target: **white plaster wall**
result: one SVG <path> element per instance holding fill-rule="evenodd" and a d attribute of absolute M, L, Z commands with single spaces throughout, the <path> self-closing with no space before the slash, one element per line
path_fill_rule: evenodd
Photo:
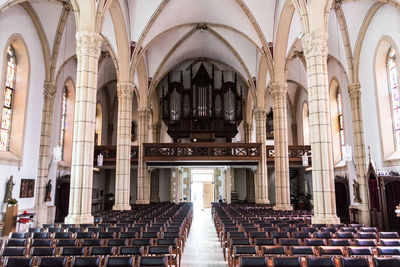
<path fill-rule="evenodd" d="M 28 50 L 30 66 L 29 83 L 25 121 L 25 132 L 22 159 L 20 166 L 16 166 L 0 165 L 0 191 L 1 207 L 3 211 L 5 206 L 2 202 L 5 192 L 5 186 L 10 175 L 14 175 L 14 180 L 13 197 L 19 201 L 18 205 L 20 210 L 25 210 L 34 208 L 35 198 L 31 198 L 19 199 L 20 185 L 20 179 L 36 179 L 37 175 L 40 136 L 41 128 L 41 120 L 43 100 L 43 84 L 45 77 L 42 51 L 40 43 L 34 27 L 25 11 L 20 6 L 15 6 L 8 9 L 7 12 L 0 14 L 0 62 L 3 63 L 3 54 L 6 48 L 6 43 L 12 34 L 19 33 L 25 41 Z M 1 78 L 6 74 L 0 73 Z M 3 94 L 2 89 L 0 94 Z"/>
<path fill-rule="evenodd" d="M 361 103 L 364 129 L 365 143 L 365 153 L 368 154 L 368 145 L 371 145 L 371 153 L 372 157 L 375 162 L 378 169 L 383 169 L 382 154 L 377 113 L 377 107 L 374 72 L 374 56 L 378 43 L 382 36 L 387 35 L 391 37 L 396 42 L 397 46 L 400 46 L 400 20 L 399 11 L 394 7 L 389 5 L 385 5 L 379 9 L 372 20 L 365 37 L 362 47 L 360 57 L 360 67 L 359 74 L 362 94 L 361 97 Z M 399 171 L 400 168 L 396 166 L 392 166 L 385 169 L 395 170 Z M 390 25 L 390 27 L 383 27 L 383 25 Z"/>
<path fill-rule="evenodd" d="M 243 201 L 246 199 L 246 170 L 243 168 L 235 168 L 234 171 L 234 178 L 235 184 L 234 182 L 235 190 L 238 194 L 238 200 Z"/>
<path fill-rule="evenodd" d="M 159 194 L 160 202 L 168 202 L 170 201 L 171 185 L 171 179 L 170 174 L 171 176 L 171 170 L 167 168 L 162 168 L 164 169 L 160 169 L 159 178 Z"/>

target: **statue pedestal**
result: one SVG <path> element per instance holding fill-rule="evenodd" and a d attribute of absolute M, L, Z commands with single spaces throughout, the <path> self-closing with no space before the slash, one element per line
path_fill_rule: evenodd
<path fill-rule="evenodd" d="M 3 235 L 7 237 L 10 232 L 15 232 L 16 228 L 16 223 L 18 211 L 18 205 L 7 205 L 6 210 L 5 218 L 4 229 Z"/>

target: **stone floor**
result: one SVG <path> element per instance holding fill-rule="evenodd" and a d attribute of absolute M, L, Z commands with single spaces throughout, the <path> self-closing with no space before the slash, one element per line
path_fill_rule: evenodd
<path fill-rule="evenodd" d="M 229 265 L 224 261 L 222 248 L 221 248 L 212 218 L 211 213 L 211 209 L 194 209 L 194 216 L 190 233 L 185 246 L 181 264 L 182 267 L 193 267 L 191 266 L 199 267 L 206 266 L 225 267 Z"/>

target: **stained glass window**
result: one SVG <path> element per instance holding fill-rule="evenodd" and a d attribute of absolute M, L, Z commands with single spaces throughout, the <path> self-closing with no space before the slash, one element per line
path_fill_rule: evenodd
<path fill-rule="evenodd" d="M 344 146 L 345 142 L 344 137 L 344 123 L 343 118 L 342 101 L 342 97 L 339 88 L 337 90 L 337 101 L 338 117 L 339 133 L 340 141 L 340 145 L 341 147 Z"/>
<path fill-rule="evenodd" d="M 62 105 L 61 122 L 60 131 L 59 146 L 61 147 L 61 151 L 62 151 L 61 155 L 63 155 L 64 147 L 64 142 L 66 123 L 67 107 L 68 91 L 67 87 L 65 87 L 63 92 L 62 101 Z"/>
<path fill-rule="evenodd" d="M 5 151 L 9 150 L 12 116 L 13 100 L 15 87 L 16 75 L 16 60 L 14 51 L 11 45 L 7 48 L 7 60 L 6 79 L 4 93 L 3 109 L 1 123 L 0 146 L 0 150 Z"/>
<path fill-rule="evenodd" d="M 395 138 L 397 147 L 400 148 L 400 97 L 398 85 L 398 69 L 396 59 L 396 51 L 392 48 L 389 49 L 387 64 L 389 84 L 389 88 L 391 97 L 392 112 L 394 129 Z"/>

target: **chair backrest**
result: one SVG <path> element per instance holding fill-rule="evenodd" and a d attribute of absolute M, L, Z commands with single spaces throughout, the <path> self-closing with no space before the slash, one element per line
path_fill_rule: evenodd
<path fill-rule="evenodd" d="M 257 250 L 256 246 L 235 246 L 234 249 L 234 254 L 238 255 L 243 254 L 250 254 L 255 255 L 257 254 Z"/>
<path fill-rule="evenodd" d="M 62 250 L 61 255 L 64 256 L 83 256 L 85 253 L 85 248 L 83 247 L 63 247 Z"/>
<path fill-rule="evenodd" d="M 377 241 L 374 239 L 355 239 L 355 245 L 358 246 L 366 246 L 375 247 L 377 245 Z"/>
<path fill-rule="evenodd" d="M 332 246 L 351 246 L 351 241 L 348 239 L 329 239 L 329 245 Z"/>
<path fill-rule="evenodd" d="M 31 256 L 55 256 L 55 247 L 35 247 L 31 249 Z"/>
<path fill-rule="evenodd" d="M 283 246 L 269 246 L 267 247 L 263 247 L 263 255 L 286 255 L 286 254 L 285 250 Z"/>
<path fill-rule="evenodd" d="M 333 267 L 335 266 L 334 259 L 333 257 L 308 257 L 307 259 L 306 257 L 307 265 L 309 267 Z"/>
<path fill-rule="evenodd" d="M 251 244 L 250 239 L 246 238 L 231 238 L 229 241 L 229 242 L 231 246 L 236 245 L 249 245 Z"/>
<path fill-rule="evenodd" d="M 99 257 L 74 257 L 72 264 L 73 267 L 77 266 L 88 267 L 98 267 L 100 266 L 101 258 Z"/>
<path fill-rule="evenodd" d="M 6 242 L 6 247 L 25 247 L 27 244 L 27 239 L 8 239 Z"/>
<path fill-rule="evenodd" d="M 139 246 L 122 246 L 124 247 L 120 247 L 119 251 L 119 255 L 142 255 L 143 253 L 143 247 Z"/>
<path fill-rule="evenodd" d="M 84 239 L 82 242 L 82 246 L 92 246 L 90 247 L 97 246 L 101 246 L 102 244 L 102 240 L 100 239 Z"/>
<path fill-rule="evenodd" d="M 63 228 L 55 227 L 50 227 L 52 228 L 47 228 L 47 231 L 53 233 L 59 232 L 63 232 Z"/>
<path fill-rule="evenodd" d="M 33 258 L 29 257 L 30 258 L 20 257 L 9 257 L 6 261 L 4 266 L 9 267 L 29 267 L 33 266 Z"/>
<path fill-rule="evenodd" d="M 379 230 L 375 227 L 360 227 L 359 230 L 361 232 L 373 232 L 377 233 L 378 231 Z"/>
<path fill-rule="evenodd" d="M 275 246 L 276 244 L 275 239 L 271 238 L 256 238 L 255 240 L 255 244 L 258 246 L 264 246 L 268 245 Z"/>
<path fill-rule="evenodd" d="M 348 247 L 348 250 L 349 256 L 372 256 L 372 248 L 370 247 Z"/>
<path fill-rule="evenodd" d="M 373 232 L 359 232 L 357 236 L 358 238 L 363 239 L 376 239 L 377 237 L 377 233 Z"/>
<path fill-rule="evenodd" d="M 115 253 L 115 247 L 108 247 L 99 246 L 95 247 L 91 247 L 90 250 L 89 255 L 93 256 L 102 255 L 114 255 Z"/>
<path fill-rule="evenodd" d="M 283 246 L 300 246 L 301 244 L 301 243 L 300 239 L 292 238 L 281 238 L 279 241 L 279 243 Z"/>
<path fill-rule="evenodd" d="M 291 266 L 296 267 L 301 267 L 301 258 L 299 257 L 275 257 L 274 260 L 274 266 L 277 267 L 287 267 Z"/>
<path fill-rule="evenodd" d="M 344 247 L 337 247 L 330 246 L 326 247 L 319 247 L 320 256 L 321 255 L 334 255 L 343 256 L 344 253 L 343 248 Z"/>
<path fill-rule="evenodd" d="M 115 232 L 98 232 L 98 238 L 105 239 L 110 239 L 115 238 Z"/>
<path fill-rule="evenodd" d="M 379 245 L 384 246 L 400 246 L 400 240 L 398 239 L 381 239 L 380 242 L 381 244 Z"/>
<path fill-rule="evenodd" d="M 378 255 L 394 255 L 399 256 L 400 254 L 400 247 L 385 247 L 379 246 L 377 247 Z"/>
<path fill-rule="evenodd" d="M 171 254 L 171 247 L 167 245 L 158 245 L 156 246 L 149 246 L 148 249 L 148 255 L 158 255 L 165 254 L 163 255 L 170 254 Z"/>
<path fill-rule="evenodd" d="M 40 257 L 38 262 L 38 266 L 41 267 L 67 267 L 68 257 Z"/>
<path fill-rule="evenodd" d="M 315 255 L 315 251 L 314 251 L 313 247 L 305 246 L 292 246 L 291 248 L 290 246 L 291 254 L 294 255 Z"/>
<path fill-rule="evenodd" d="M 397 239 L 399 238 L 399 234 L 396 232 L 379 232 L 379 238 L 382 239 Z"/>
<path fill-rule="evenodd" d="M 254 267 L 258 266 L 262 267 L 267 267 L 267 257 L 240 257 L 240 266 L 243 267 Z"/>
<path fill-rule="evenodd" d="M 379 258 L 375 257 L 373 260 L 374 264 L 375 267 L 389 267 L 400 266 L 400 259 L 398 258 Z"/>
<path fill-rule="evenodd" d="M 53 242 L 53 239 L 49 238 L 45 239 L 32 239 L 31 246 L 34 247 L 48 247 L 52 246 Z"/>
<path fill-rule="evenodd" d="M 160 238 L 162 239 L 157 239 L 157 245 L 169 245 L 176 246 L 180 243 L 179 242 L 177 238 L 173 239 L 175 238 Z"/>
<path fill-rule="evenodd" d="M 35 233 L 43 231 L 42 230 L 42 228 L 38 227 L 34 228 L 30 227 L 28 230 L 29 233 Z"/>
<path fill-rule="evenodd" d="M 35 239 L 45 239 L 50 237 L 50 233 L 46 232 L 35 232 L 32 234 L 32 238 Z"/>
<path fill-rule="evenodd" d="M 293 237 L 296 238 L 300 238 L 304 239 L 305 238 L 309 238 L 311 236 L 310 232 L 293 232 Z"/>
<path fill-rule="evenodd" d="M 325 246 L 326 244 L 326 240 L 324 239 L 316 239 L 310 238 L 312 239 L 305 239 L 305 245 L 308 246 Z"/>
<path fill-rule="evenodd" d="M 126 246 L 128 241 L 127 239 L 107 239 L 106 243 L 108 247 L 109 246 Z"/>
<path fill-rule="evenodd" d="M 163 256 L 162 257 L 158 256 L 141 256 L 139 259 L 139 266 L 155 266 L 159 267 L 163 266 L 167 267 L 167 258 Z"/>
<path fill-rule="evenodd" d="M 26 253 L 26 248 L 24 247 L 7 247 L 3 249 L 2 255 L 3 257 L 14 256 L 24 256 Z"/>
<path fill-rule="evenodd" d="M 77 232 L 76 234 L 76 238 L 79 239 L 89 239 L 93 237 L 93 233 L 91 232 Z"/>
<path fill-rule="evenodd" d="M 350 232 L 336 232 L 336 235 L 335 233 L 336 238 L 338 238 L 353 239 L 354 237 L 354 233 Z"/>
<path fill-rule="evenodd" d="M 29 233 L 25 232 L 24 233 L 18 232 L 13 232 L 10 234 L 10 238 L 17 239 L 24 239 L 29 237 Z"/>
<path fill-rule="evenodd" d="M 330 238 L 332 237 L 332 233 L 330 232 L 314 232 L 313 234 L 314 238 Z"/>
<path fill-rule="evenodd" d="M 119 234 L 119 238 L 137 238 L 137 232 L 120 232 Z"/>
<path fill-rule="evenodd" d="M 151 244 L 152 243 L 150 238 L 141 238 L 139 239 L 134 239 L 132 240 L 132 244 L 135 246 L 150 246 Z"/>
<path fill-rule="evenodd" d="M 346 258 L 342 257 L 341 259 L 340 257 L 341 267 L 369 267 L 369 263 L 368 258 L 363 258 L 359 257 L 353 258 Z"/>
<path fill-rule="evenodd" d="M 106 257 L 106 258 L 104 266 L 107 267 L 128 267 L 132 266 L 134 262 L 134 258 L 133 257 L 129 257 L 123 256 L 125 257 Z"/>
<path fill-rule="evenodd" d="M 54 238 L 59 239 L 64 239 L 69 238 L 71 237 L 71 233 L 67 232 L 56 232 L 54 236 Z"/>
<path fill-rule="evenodd" d="M 272 238 L 289 238 L 289 233 L 287 232 L 272 232 L 271 235 Z"/>
<path fill-rule="evenodd" d="M 75 239 L 58 239 L 56 242 L 56 246 L 63 247 L 69 246 L 73 247 L 71 246 L 76 246 L 77 244 L 77 240 Z"/>

